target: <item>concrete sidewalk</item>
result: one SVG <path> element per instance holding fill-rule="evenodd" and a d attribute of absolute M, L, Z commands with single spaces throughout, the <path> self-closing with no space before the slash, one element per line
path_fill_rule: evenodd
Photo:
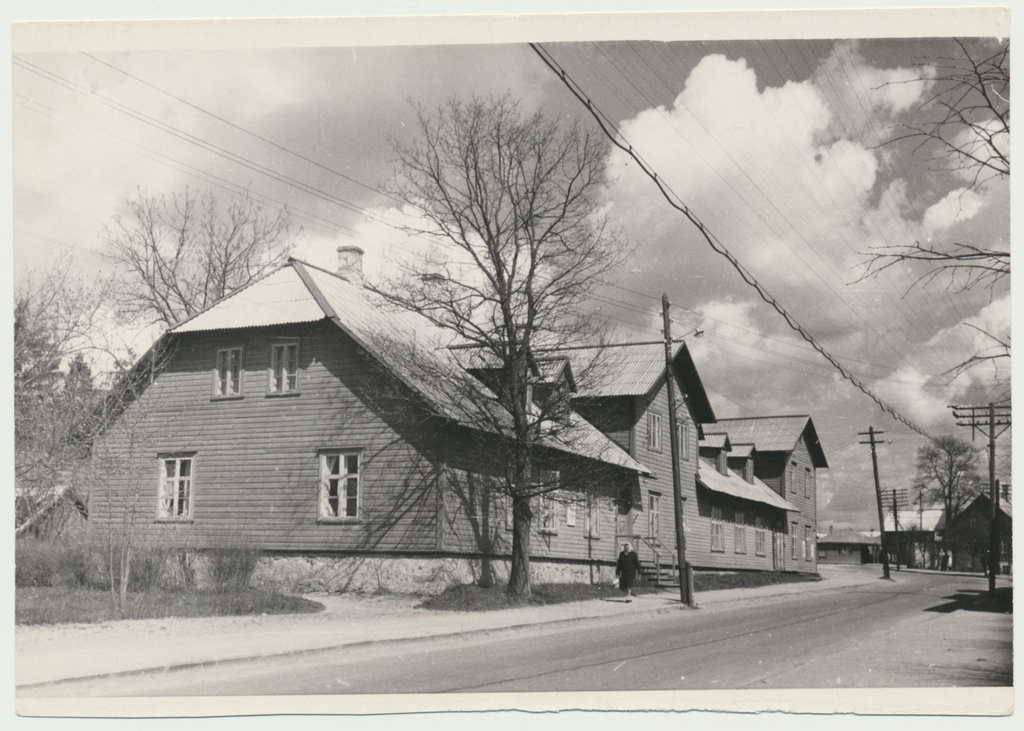
<path fill-rule="evenodd" d="M 316 614 L 128 620 L 89 625 L 21 626 L 16 628 L 16 687 L 21 687 L 67 680 L 195 666 L 255 657 L 267 657 L 382 642 L 453 636 L 523 627 L 589 621 L 621 615 L 681 611 L 678 593 L 663 592 L 638 596 L 630 604 L 621 600 L 591 601 L 480 612 L 438 612 L 415 608 L 420 598 L 399 596 L 316 595 L 308 597 L 325 605 L 325 611 Z M 821 566 L 822 581 L 698 593 L 697 602 L 702 609 L 725 608 L 729 603 L 768 601 L 781 597 L 879 583 L 879 566 Z"/>

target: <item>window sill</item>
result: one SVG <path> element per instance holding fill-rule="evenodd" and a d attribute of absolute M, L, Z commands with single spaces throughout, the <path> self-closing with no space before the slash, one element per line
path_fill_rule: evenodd
<path fill-rule="evenodd" d="M 317 519 L 317 524 L 357 524 L 362 522 L 362 519 L 358 517 L 324 517 L 322 516 Z"/>
<path fill-rule="evenodd" d="M 764 557 L 766 556 L 766 552 L 757 552 L 756 551 L 755 556 L 760 557 Z"/>
<path fill-rule="evenodd" d="M 538 531 L 540 535 L 558 535 L 558 531 L 551 529 L 543 529 L 543 528 Z"/>
<path fill-rule="evenodd" d="M 589 540 L 601 540 L 601 537 L 599 536 L 588 535 L 585 537 Z"/>
<path fill-rule="evenodd" d="M 301 392 L 297 391 L 290 391 L 288 392 L 268 392 L 264 395 L 268 398 L 280 398 L 297 397 L 301 395 Z"/>
<path fill-rule="evenodd" d="M 725 553 L 725 549 L 723 548 L 711 548 L 711 552 L 714 553 Z"/>
<path fill-rule="evenodd" d="M 241 400 L 245 397 L 240 394 L 235 395 L 219 396 L 213 396 L 210 400 L 214 402 L 227 401 L 234 401 Z"/>
<path fill-rule="evenodd" d="M 191 517 L 157 517 L 154 522 L 157 523 L 172 524 L 193 523 L 195 518 Z"/>

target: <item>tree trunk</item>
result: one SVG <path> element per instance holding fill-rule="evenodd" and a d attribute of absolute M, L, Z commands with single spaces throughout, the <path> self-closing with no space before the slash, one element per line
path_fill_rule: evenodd
<path fill-rule="evenodd" d="M 530 527 L 532 520 L 532 514 L 529 498 L 523 495 L 515 494 L 512 499 L 513 521 L 513 537 L 511 563 L 508 591 L 509 595 L 526 600 L 530 595 Z"/>
<path fill-rule="evenodd" d="M 131 550 L 130 543 L 123 546 L 121 557 L 119 595 L 119 611 L 122 617 L 127 616 L 127 597 L 130 574 Z"/>

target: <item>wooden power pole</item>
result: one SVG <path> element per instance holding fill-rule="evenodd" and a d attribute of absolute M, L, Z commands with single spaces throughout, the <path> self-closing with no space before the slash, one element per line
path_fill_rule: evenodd
<path fill-rule="evenodd" d="M 672 465 L 674 512 L 681 601 L 692 609 L 695 605 L 691 568 L 686 561 L 686 539 L 683 518 L 684 501 L 683 503 L 680 467 L 680 452 L 672 348 L 671 323 L 669 312 L 670 304 L 666 292 L 662 297 L 665 354 L 665 376 L 669 404 L 668 409 L 669 415 L 670 446 Z"/>
<path fill-rule="evenodd" d="M 876 449 L 876 436 L 884 434 L 884 431 L 876 431 L 870 425 L 868 432 L 862 432 L 858 434 L 861 436 L 868 436 L 870 440 L 859 442 L 862 444 L 870 444 L 871 450 L 877 508 L 880 530 L 883 567 L 883 578 L 890 579 L 890 573 L 888 557 L 885 544 L 884 516 Z"/>
<path fill-rule="evenodd" d="M 965 406 L 952 406 L 953 412 L 959 426 L 970 426 L 972 430 L 972 439 L 976 430 L 988 437 L 990 514 L 988 576 L 989 595 L 994 597 L 997 571 L 1000 563 L 1000 549 L 998 523 L 998 511 L 999 497 L 996 476 L 996 440 L 1011 424 L 1011 413 L 1009 405 L 996 406 L 993 402 L 984 407 Z M 947 515 L 947 531 L 950 517 Z"/>

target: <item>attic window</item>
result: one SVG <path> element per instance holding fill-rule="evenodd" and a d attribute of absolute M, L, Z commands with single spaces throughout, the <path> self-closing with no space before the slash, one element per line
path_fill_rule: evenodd
<path fill-rule="evenodd" d="M 717 468 L 719 472 L 723 475 L 728 475 L 727 455 L 726 451 L 723 449 L 717 452 Z"/>
<path fill-rule="evenodd" d="M 661 451 L 662 447 L 662 415 L 655 413 L 648 413 L 647 426 L 648 431 L 647 438 L 647 447 L 654 451 Z"/>
<path fill-rule="evenodd" d="M 299 345 L 298 341 L 283 341 L 272 345 L 268 379 L 268 392 L 274 394 L 297 393 L 298 359 Z"/>
<path fill-rule="evenodd" d="M 749 483 L 754 483 L 754 478 L 753 461 L 751 458 L 747 458 L 744 463 L 743 474 L 745 480 Z"/>
<path fill-rule="evenodd" d="M 236 397 L 241 395 L 242 365 L 243 348 L 217 349 L 216 360 L 216 365 L 213 376 L 213 397 L 218 398 Z"/>
<path fill-rule="evenodd" d="M 688 423 L 680 423 L 678 426 L 678 435 L 680 459 L 687 462 L 690 458 L 690 431 Z"/>

